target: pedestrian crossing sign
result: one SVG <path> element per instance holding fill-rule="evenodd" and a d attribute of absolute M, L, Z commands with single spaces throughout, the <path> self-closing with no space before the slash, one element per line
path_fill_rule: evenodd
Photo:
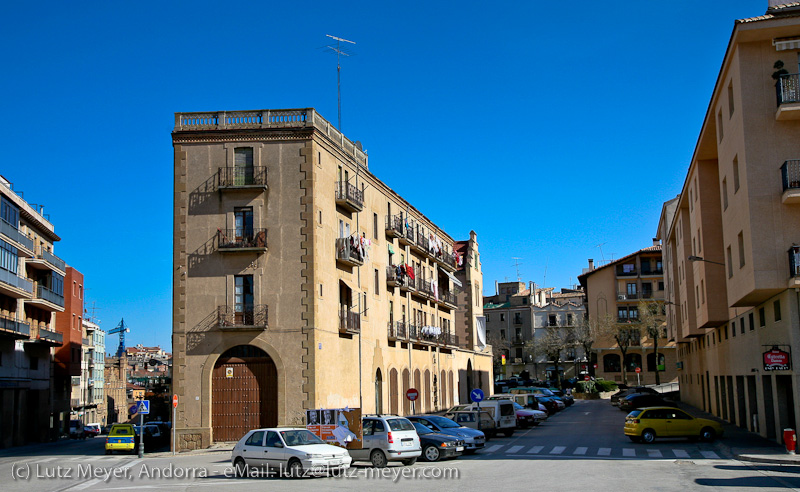
<path fill-rule="evenodd" d="M 138 404 L 137 413 L 142 414 L 149 414 L 149 408 L 150 404 L 149 400 L 142 400 L 138 402 Z"/>

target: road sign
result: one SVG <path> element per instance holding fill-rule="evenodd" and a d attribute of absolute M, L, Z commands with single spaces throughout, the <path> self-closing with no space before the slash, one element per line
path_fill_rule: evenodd
<path fill-rule="evenodd" d="M 479 402 L 483 401 L 484 397 L 484 393 L 481 389 L 475 388 L 477 389 L 473 389 L 470 393 L 470 397 L 473 402 Z"/>
<path fill-rule="evenodd" d="M 133 404 L 129 409 L 129 413 L 133 414 L 137 413 L 138 405 L 139 404 Z"/>
<path fill-rule="evenodd" d="M 588 374 L 584 376 L 584 381 L 590 381 L 590 377 Z"/>
<path fill-rule="evenodd" d="M 172 399 L 172 403 L 173 407 L 177 407 L 178 403 L 178 398 L 177 394 L 174 394 Z"/>
<path fill-rule="evenodd" d="M 142 415 L 151 413 L 150 412 L 150 404 L 149 400 L 142 400 L 138 402 L 138 405 L 137 412 Z"/>
<path fill-rule="evenodd" d="M 417 390 L 413 388 L 407 390 L 406 395 L 406 396 L 410 401 L 414 401 L 418 398 L 419 394 L 418 390 Z"/>
<path fill-rule="evenodd" d="M 597 369 L 598 368 L 598 364 L 596 363 L 594 363 L 593 366 L 594 369 Z"/>
<path fill-rule="evenodd" d="M 636 374 L 641 373 L 641 369 L 640 367 L 636 367 L 635 370 L 635 372 L 638 373 Z"/>

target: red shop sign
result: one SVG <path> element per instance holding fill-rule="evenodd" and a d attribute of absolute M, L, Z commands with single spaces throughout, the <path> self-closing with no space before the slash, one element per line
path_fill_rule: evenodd
<path fill-rule="evenodd" d="M 764 371 L 789 370 L 790 368 L 790 354 L 777 348 L 772 349 L 763 353 L 764 367 Z"/>

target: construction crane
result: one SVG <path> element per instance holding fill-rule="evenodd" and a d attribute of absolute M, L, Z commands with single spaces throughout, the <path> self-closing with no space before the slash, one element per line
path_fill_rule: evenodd
<path fill-rule="evenodd" d="M 125 343 L 125 332 L 131 332 L 129 328 L 124 325 L 124 317 L 117 326 L 108 332 L 109 335 L 119 333 L 120 342 L 116 353 L 116 357 L 121 357 L 126 352 Z"/>

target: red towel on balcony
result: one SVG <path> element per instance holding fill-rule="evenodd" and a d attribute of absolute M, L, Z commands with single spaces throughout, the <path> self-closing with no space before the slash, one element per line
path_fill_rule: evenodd
<path fill-rule="evenodd" d="M 415 279 L 414 271 L 412 266 L 408 265 L 406 265 L 406 273 L 409 278 L 413 280 Z"/>

